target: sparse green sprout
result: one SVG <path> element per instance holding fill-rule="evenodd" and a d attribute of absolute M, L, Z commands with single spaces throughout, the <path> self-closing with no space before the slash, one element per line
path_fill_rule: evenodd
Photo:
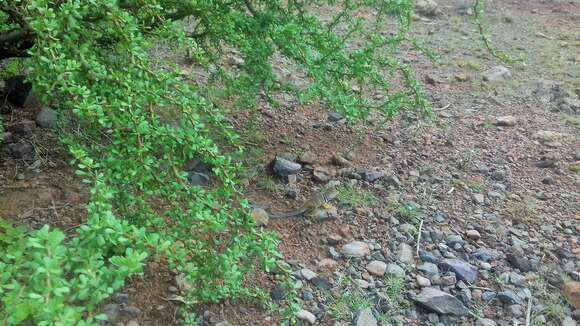
<path fill-rule="evenodd" d="M 345 185 L 338 188 L 338 193 L 336 199 L 339 203 L 355 208 L 357 207 L 364 208 L 372 207 L 378 204 L 379 200 L 370 190 L 366 189 L 356 185 Z"/>
<path fill-rule="evenodd" d="M 418 208 L 414 205 L 410 203 L 405 203 L 401 205 L 400 205 L 398 209 L 397 210 L 397 216 L 402 219 L 409 222 L 417 222 L 419 219 L 419 214 L 420 212 Z"/>
<path fill-rule="evenodd" d="M 547 297 L 544 302 L 542 312 L 549 321 L 560 322 L 564 319 L 568 310 L 567 304 L 561 296 L 557 293 L 551 293 L 546 295 Z"/>
<path fill-rule="evenodd" d="M 483 193 L 485 190 L 485 185 L 483 182 L 473 181 L 468 183 L 468 187 L 475 193 Z"/>
<path fill-rule="evenodd" d="M 339 297 L 335 299 L 335 301 L 330 304 L 330 312 L 331 316 L 337 320 L 350 322 L 355 316 L 358 311 L 362 309 L 373 307 L 373 303 L 369 298 L 365 297 L 361 290 L 350 288 L 352 289 L 346 289 L 342 291 Z"/>
<path fill-rule="evenodd" d="M 511 201 L 506 204 L 507 206 L 506 210 L 508 214 L 515 222 L 520 223 L 524 223 L 528 222 L 535 216 L 537 209 L 537 202 L 534 198 L 529 196 L 525 196 L 521 201 Z"/>

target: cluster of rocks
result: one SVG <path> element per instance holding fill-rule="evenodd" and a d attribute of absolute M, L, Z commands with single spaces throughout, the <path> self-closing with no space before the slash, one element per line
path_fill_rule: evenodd
<path fill-rule="evenodd" d="M 142 315 L 142 311 L 138 308 L 129 304 L 129 296 L 124 293 L 116 293 L 112 298 L 111 303 L 105 305 L 102 312 L 107 316 L 107 321 L 103 323 L 107 325 L 122 326 L 138 326 L 140 325 L 137 319 Z"/>
<path fill-rule="evenodd" d="M 404 325 L 424 318 L 437 325 L 452 324 L 466 318 L 475 310 L 483 307 L 478 325 L 511 325 L 513 321 L 525 322 L 527 308 L 532 310 L 536 321 L 546 321 L 540 294 L 536 294 L 535 282 L 541 279 L 538 270 L 541 261 L 534 257 L 530 259 L 520 250 L 513 248 L 508 253 L 484 248 L 479 231 L 471 230 L 461 234 L 422 230 L 420 249 L 416 250 L 414 243 L 391 241 L 386 249 L 371 239 L 346 241 L 346 237 L 336 234 L 328 236 L 325 240 L 328 246 L 328 258 L 320 259 L 315 267 L 293 262 L 296 287 L 301 294 L 304 308 L 296 317 L 311 324 L 324 316 L 333 301 L 323 294 L 328 291 L 339 296 L 345 291 L 339 280 L 349 278 L 373 305 L 372 309 L 365 309 L 354 313 L 353 325 L 377 325 L 378 315 L 396 312 L 395 319 Z M 413 300 L 417 306 L 401 310 L 395 310 L 385 302 L 390 278 L 399 278 L 406 282 L 408 291 L 403 299 Z M 564 283 L 558 279 L 553 285 L 557 290 L 562 285 L 564 294 L 573 309 L 577 309 L 580 300 L 579 283 L 575 281 Z M 271 293 L 274 300 L 282 300 L 286 297 L 283 288 L 278 287 Z M 580 319 L 580 310 L 569 311 L 568 325 L 573 325 L 573 318 Z M 568 276 L 577 280 L 580 276 L 574 269 L 576 265 L 572 264 L 568 269 Z M 401 232 L 407 232 L 408 227 L 403 224 L 396 227 Z"/>
<path fill-rule="evenodd" d="M 354 168 L 349 160 L 337 154 L 333 156 L 327 164 L 321 165 L 317 156 L 313 151 L 306 151 L 299 156 L 289 153 L 278 154 L 272 162 L 272 170 L 276 176 L 283 178 L 290 184 L 295 184 L 298 173 L 310 174 L 312 181 L 319 183 L 324 183 L 338 177 L 343 177 L 347 179 L 354 179 L 363 181 L 369 183 L 381 182 L 388 186 L 393 186 L 397 187 L 401 184 L 397 177 L 379 169 Z"/>
<path fill-rule="evenodd" d="M 508 201 L 521 202 L 526 198 L 511 191 L 509 168 L 503 165 L 489 166 L 479 162 L 473 162 L 473 168 L 467 172 L 480 175 L 492 184 L 493 190 L 473 193 L 464 196 L 467 205 L 475 205 L 471 220 L 483 222 L 451 227 L 452 220 L 445 213 L 436 212 L 429 216 L 422 216 L 424 223 L 419 236 L 417 224 L 407 220 L 400 221 L 390 213 L 382 215 L 371 210 L 358 212 L 368 215 L 367 226 L 377 232 L 384 229 L 389 239 L 368 239 L 369 233 L 362 229 L 354 241 L 349 234 L 331 235 L 322 240 L 328 247 L 328 257 L 319 260 L 313 265 L 294 263 L 297 286 L 304 301 L 304 309 L 297 317 L 307 323 L 314 323 L 328 313 L 329 300 L 323 291 L 340 294 L 343 290 L 339 281 L 348 276 L 374 306 L 354 313 L 353 325 L 374 325 L 381 314 L 390 312 L 391 307 L 384 307 L 388 279 L 394 277 L 405 280 L 408 291 L 404 297 L 416 303 L 414 307 L 396 311 L 395 319 L 403 324 L 425 319 L 437 325 L 451 324 L 467 318 L 477 309 L 481 316 L 476 325 L 511 325 L 515 321 L 524 324 L 529 308 L 536 322 L 547 322 L 552 317 L 544 315 L 547 286 L 559 293 L 561 288 L 570 305 L 566 313 L 566 325 L 573 325 L 580 316 L 577 303 L 579 294 L 576 283 L 580 281 L 578 252 L 569 250 L 569 238 L 557 236 L 556 229 L 571 236 L 580 230 L 572 221 L 565 220 L 537 231 L 523 225 L 505 226 L 500 212 L 496 210 L 500 203 Z M 390 197 L 401 204 L 407 203 L 403 194 L 405 181 L 375 170 L 363 171 L 348 166 L 335 176 L 383 186 L 393 193 Z M 458 174 L 450 177 L 425 176 L 413 171 L 408 173 L 411 180 L 436 184 L 447 183 L 462 184 L 462 176 Z M 293 174 L 317 170 L 309 167 L 315 160 L 305 163 L 305 159 L 285 156 L 284 160 L 294 164 Z M 513 128 L 519 120 L 512 116 L 498 116 L 493 124 L 501 128 Z M 542 262 L 542 252 L 555 252 L 561 267 Z M 284 300 L 284 291 L 277 287 L 271 296 L 278 300 Z M 551 238 L 553 233 L 554 243 L 540 243 L 541 250 L 535 248 L 540 238 Z M 545 184 L 553 182 L 545 178 L 540 181 Z M 273 169 L 279 176 L 284 169 Z M 538 284 L 543 282 L 545 287 L 538 289 Z M 468 184 L 460 188 L 469 191 Z M 281 161 L 279 156 L 273 166 Z M 420 239 L 418 251 L 416 240 Z"/>
<path fill-rule="evenodd" d="M 534 90 L 532 92 L 542 103 L 551 105 L 553 111 L 557 111 L 572 114 L 580 114 L 580 100 L 574 92 L 570 91 L 563 85 L 554 81 L 539 79 L 536 83 Z"/>

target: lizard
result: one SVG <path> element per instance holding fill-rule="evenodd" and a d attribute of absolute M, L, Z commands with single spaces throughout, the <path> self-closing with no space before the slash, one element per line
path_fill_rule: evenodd
<path fill-rule="evenodd" d="M 335 207 L 329 203 L 337 196 L 337 191 L 332 191 L 328 192 L 317 192 L 299 208 L 295 210 L 278 214 L 270 212 L 269 217 L 273 219 L 288 218 L 304 216 L 307 220 L 314 221 L 330 218 L 335 214 Z"/>

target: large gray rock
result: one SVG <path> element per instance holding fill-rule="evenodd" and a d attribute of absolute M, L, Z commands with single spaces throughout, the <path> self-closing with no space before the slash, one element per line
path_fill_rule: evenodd
<path fill-rule="evenodd" d="M 491 82 L 495 82 L 512 79 L 512 75 L 510 70 L 508 68 L 501 66 L 495 66 L 491 68 L 484 72 L 483 76 L 483 80 L 486 81 Z"/>
<path fill-rule="evenodd" d="M 438 4 L 433 0 L 416 0 L 414 4 L 415 8 L 415 11 L 420 14 L 426 16 L 435 16 L 441 13 L 441 12 L 438 7 Z"/>
<path fill-rule="evenodd" d="M 473 284 L 477 278 L 477 269 L 472 265 L 466 262 L 459 259 L 445 259 L 440 262 L 440 266 L 443 271 L 451 271 L 455 273 L 458 280 L 462 280 L 471 284 Z"/>
<path fill-rule="evenodd" d="M 53 128 L 56 124 L 57 115 L 56 111 L 48 107 L 43 107 L 37 115 L 35 120 L 37 125 L 41 127 L 42 128 Z"/>
<path fill-rule="evenodd" d="M 414 262 L 413 254 L 413 250 L 411 246 L 403 242 L 403 243 L 400 244 L 398 254 L 397 253 L 397 258 L 401 263 L 410 264 Z"/>
<path fill-rule="evenodd" d="M 300 171 L 301 167 L 301 165 L 281 157 L 276 157 L 273 164 L 273 171 L 278 175 L 282 177 L 285 177 L 291 175 L 296 174 Z"/>
<path fill-rule="evenodd" d="M 405 271 L 403 268 L 396 264 L 395 264 L 392 263 L 387 265 L 386 274 L 390 276 L 400 278 L 404 278 L 405 276 Z"/>
<path fill-rule="evenodd" d="M 306 310 L 300 310 L 299 312 L 298 310 L 296 317 L 301 320 L 305 321 L 311 324 L 314 324 L 316 321 L 316 316 L 310 312 Z"/>
<path fill-rule="evenodd" d="M 429 277 L 429 278 L 439 274 L 439 270 L 437 266 L 434 263 L 426 262 L 417 267 L 417 270 Z"/>
<path fill-rule="evenodd" d="M 360 258 L 366 256 L 370 254 L 370 250 L 369 246 L 365 243 L 360 241 L 353 241 L 341 247 L 340 253 L 346 257 L 353 258 Z"/>
<path fill-rule="evenodd" d="M 304 268 L 300 270 L 300 276 L 304 279 L 308 281 L 309 281 L 318 276 L 318 274 L 311 270 L 307 268 Z"/>
<path fill-rule="evenodd" d="M 359 311 L 354 319 L 352 323 L 353 326 L 378 326 L 378 322 L 374 315 L 373 314 L 371 308 L 367 308 Z"/>
<path fill-rule="evenodd" d="M 371 274 L 378 276 L 382 276 L 385 274 L 387 266 L 386 263 L 376 260 L 371 262 L 366 266 L 366 270 Z"/>
<path fill-rule="evenodd" d="M 468 314 L 469 310 L 464 306 L 462 302 L 453 296 L 447 293 L 434 288 L 424 288 L 421 293 L 413 298 L 414 301 L 437 313 L 442 314 L 446 314 L 460 316 L 464 316 Z"/>
<path fill-rule="evenodd" d="M 507 116 L 502 116 L 496 117 L 494 124 L 498 126 L 508 127 L 515 126 L 517 121 L 517 118 L 513 116 L 509 115 Z"/>

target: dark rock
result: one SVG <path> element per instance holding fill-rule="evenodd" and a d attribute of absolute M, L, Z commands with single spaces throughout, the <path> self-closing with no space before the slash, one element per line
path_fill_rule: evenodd
<path fill-rule="evenodd" d="M 431 232 L 431 237 L 434 242 L 438 242 L 443 240 L 445 236 L 443 232 L 436 230 L 432 231 Z M 446 218 L 444 214 L 437 214 L 444 217 L 445 218 Z"/>
<path fill-rule="evenodd" d="M 122 306 L 118 304 L 108 304 L 104 306 L 103 312 L 107 317 L 107 321 L 110 323 L 114 324 L 116 323 L 120 320 L 122 311 L 121 313 Z"/>
<path fill-rule="evenodd" d="M 474 283 L 477 278 L 477 269 L 470 264 L 464 261 L 457 259 L 444 259 L 439 265 L 443 271 L 451 271 L 455 273 L 458 280 L 464 281 L 470 284 L 474 284 Z"/>
<path fill-rule="evenodd" d="M 328 120 L 332 122 L 337 122 L 343 120 L 344 118 L 340 113 L 336 112 L 329 112 L 328 115 Z"/>
<path fill-rule="evenodd" d="M 312 292 L 306 290 L 306 291 L 303 292 L 303 300 L 306 301 L 310 301 L 314 300 L 314 296 Z"/>
<path fill-rule="evenodd" d="M 20 159 L 28 161 L 34 160 L 35 154 L 33 146 L 27 142 L 23 141 L 20 141 L 20 142 L 12 144 L 9 145 L 10 149 L 11 149 L 12 155 L 15 159 Z"/>
<path fill-rule="evenodd" d="M 364 171 L 360 173 L 360 174 L 364 181 L 373 182 L 385 176 L 384 172 L 380 171 L 376 171 L 368 170 L 369 171 Z"/>
<path fill-rule="evenodd" d="M 424 306 L 430 310 L 440 314 L 447 314 L 460 316 L 464 316 L 468 314 L 469 310 L 462 304 L 460 300 L 449 294 L 434 288 L 424 288 L 421 293 L 413 298 L 414 301 Z"/>
<path fill-rule="evenodd" d="M 42 128 L 53 128 L 56 124 L 57 115 L 56 111 L 48 107 L 43 107 L 37 115 L 35 119 L 37 125 L 41 127 Z"/>
<path fill-rule="evenodd" d="M 278 284 L 272 289 L 271 294 L 271 298 L 276 301 L 280 301 L 284 300 L 287 296 L 288 293 L 283 284 Z"/>
<path fill-rule="evenodd" d="M 456 234 L 452 234 L 447 237 L 447 245 L 451 247 L 455 247 L 456 244 L 462 245 L 465 243 L 461 236 Z"/>
<path fill-rule="evenodd" d="M 483 292 L 481 297 L 483 302 L 488 302 L 492 300 L 497 297 L 496 293 L 488 291 L 484 292 Z"/>
<path fill-rule="evenodd" d="M 420 250 L 419 252 L 419 256 L 422 261 L 431 263 L 436 264 L 439 262 L 439 258 L 437 257 L 432 253 L 424 250 Z"/>
<path fill-rule="evenodd" d="M 439 274 L 439 270 L 437 266 L 433 263 L 427 262 L 417 266 L 417 270 L 421 272 L 429 277 L 431 277 Z"/>
<path fill-rule="evenodd" d="M 286 191 L 286 197 L 292 199 L 297 199 L 299 194 L 299 190 L 296 188 L 291 188 Z"/>
<path fill-rule="evenodd" d="M 554 180 L 553 177 L 549 176 L 545 176 L 542 180 L 542 183 L 547 185 L 551 185 L 554 184 Z"/>
<path fill-rule="evenodd" d="M 1 142 L 4 144 L 9 144 L 14 142 L 15 140 L 15 139 L 14 135 L 10 132 L 4 132 L 0 137 Z"/>
<path fill-rule="evenodd" d="M 273 169 L 276 174 L 282 177 L 285 177 L 293 174 L 297 174 L 300 170 L 301 169 L 301 165 L 297 163 L 288 160 L 280 157 L 276 157 L 275 161 L 274 159 Z"/>
<path fill-rule="evenodd" d="M 190 184 L 196 186 L 204 186 L 209 184 L 210 183 L 210 179 L 208 175 L 202 173 L 196 172 L 189 172 L 187 179 Z"/>
<path fill-rule="evenodd" d="M 485 262 L 489 262 L 492 258 L 492 254 L 487 250 L 483 248 L 478 248 L 473 254 L 474 257 L 479 260 Z"/>
<path fill-rule="evenodd" d="M 515 268 L 519 269 L 522 272 L 528 272 L 532 270 L 532 265 L 530 261 L 525 257 L 519 254 L 514 254 L 511 253 L 507 254 L 507 259 L 510 264 Z"/>
<path fill-rule="evenodd" d="M 497 294 L 497 298 L 505 305 L 523 304 L 522 303 L 522 299 L 513 292 L 508 290 L 504 291 Z"/>
<path fill-rule="evenodd" d="M 204 163 L 199 159 L 194 159 L 189 162 L 186 165 L 184 169 L 187 172 L 195 172 L 207 175 L 208 177 L 211 173 L 211 167 L 208 165 Z"/>
<path fill-rule="evenodd" d="M 431 233 L 429 231 L 425 230 L 421 231 L 421 242 L 424 243 L 432 243 L 433 241 L 431 237 Z"/>
<path fill-rule="evenodd" d="M 127 305 L 129 301 L 129 297 L 128 294 L 122 293 L 118 293 L 114 295 L 113 294 L 112 299 L 113 303 L 124 305 Z"/>
<path fill-rule="evenodd" d="M 23 107 L 32 102 L 33 93 L 32 90 L 32 84 L 25 81 L 25 76 L 17 76 L 11 77 L 6 80 L 6 84 L 5 88 L 6 98 L 10 103 L 15 105 L 19 107 Z"/>
<path fill-rule="evenodd" d="M 557 166 L 557 161 L 553 159 L 542 159 L 544 160 L 537 161 L 535 164 L 537 167 L 542 168 L 552 168 Z"/>
<path fill-rule="evenodd" d="M 322 290 L 330 290 L 332 287 L 332 285 L 326 278 L 318 276 L 313 278 L 310 281 L 314 286 Z"/>

